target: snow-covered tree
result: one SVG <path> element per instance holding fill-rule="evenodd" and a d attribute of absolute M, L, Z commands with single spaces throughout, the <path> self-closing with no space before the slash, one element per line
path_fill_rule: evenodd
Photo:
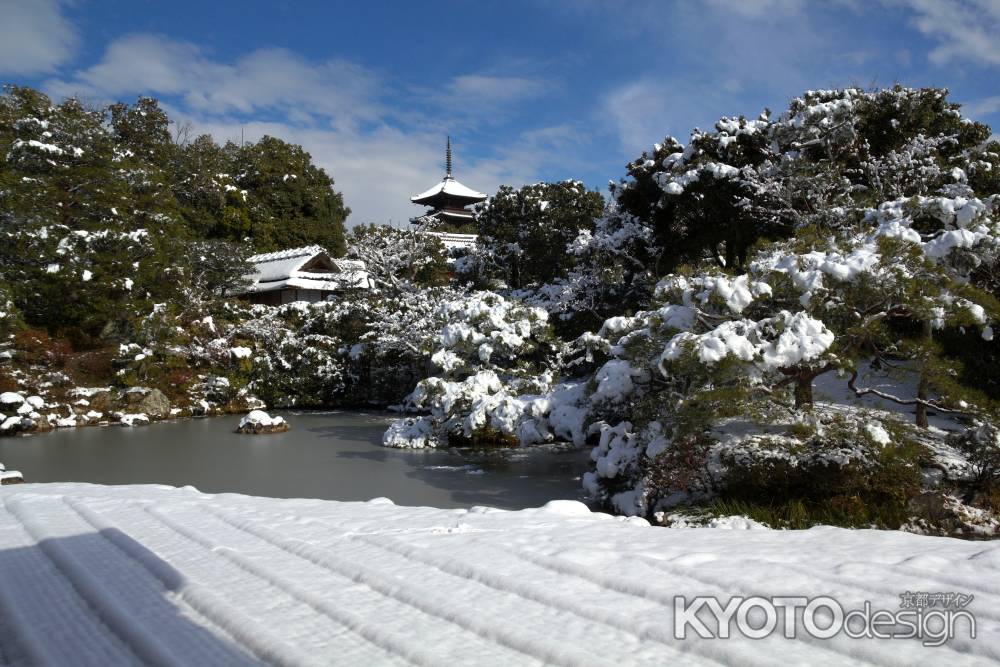
<path fill-rule="evenodd" d="M 905 520 L 905 499 L 920 491 L 920 482 L 909 473 L 930 456 L 917 443 L 928 437 L 883 410 L 912 411 L 919 426 L 927 426 L 929 412 L 995 420 L 999 397 L 961 379 L 946 341 L 951 332 L 966 332 L 989 346 L 1000 310 L 993 285 L 1000 232 L 994 167 L 998 151 L 987 127 L 964 118 L 942 90 L 897 88 L 881 91 L 808 91 L 777 118 L 766 112 L 756 120 L 723 117 L 711 132 L 694 131 L 687 147 L 669 138 L 629 166 L 629 178 L 615 187 L 607 211 L 569 247 L 581 260 L 576 272 L 528 292 L 525 302 L 542 307 L 556 319 L 588 317 L 604 323 L 577 338 L 582 363 L 562 368 L 593 369 L 586 400 L 572 399 L 597 442 L 587 488 L 616 511 L 637 514 L 717 495 L 741 499 L 779 482 L 767 469 L 781 470 L 788 483 L 825 485 L 808 503 L 847 503 L 844 489 L 863 495 L 874 509 L 853 515 L 855 520 L 892 523 Z M 868 485 L 881 474 L 899 483 L 890 499 Z M 855 407 L 838 407 L 853 400 L 881 406 L 867 417 Z"/>
<path fill-rule="evenodd" d="M 599 193 L 587 190 L 582 182 L 569 180 L 556 183 L 535 183 L 516 190 L 509 186 L 501 186 L 497 193 L 477 208 L 476 225 L 479 237 L 474 255 L 464 263 L 465 272 L 482 284 L 493 284 L 515 289 L 546 283 L 566 276 L 575 264 L 576 256 L 566 251 L 568 244 L 575 240 L 581 231 L 591 230 L 603 207 L 603 199 Z"/>
<path fill-rule="evenodd" d="M 434 340 L 435 348 L 431 360 L 438 372 L 419 383 L 407 400 L 410 409 L 429 412 L 427 416 L 397 421 L 386 434 L 385 444 L 398 447 L 421 447 L 465 441 L 535 441 L 545 439 L 546 435 L 524 436 L 526 402 L 512 399 L 519 394 L 536 394 L 550 388 L 551 374 L 544 372 L 554 361 L 556 351 L 546 312 L 490 292 L 474 292 L 441 304 L 437 314 L 441 325 Z"/>
<path fill-rule="evenodd" d="M 352 229 L 348 238 L 348 257 L 364 261 L 368 272 L 383 287 L 402 289 L 406 283 L 415 286 L 438 286 L 446 284 L 450 278 L 446 250 L 438 238 L 415 229 L 400 230 L 386 225 L 357 225 Z"/>

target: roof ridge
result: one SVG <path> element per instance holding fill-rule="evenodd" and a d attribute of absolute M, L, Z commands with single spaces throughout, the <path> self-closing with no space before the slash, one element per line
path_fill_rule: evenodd
<path fill-rule="evenodd" d="M 310 245 L 267 253 L 263 253 L 251 256 L 247 260 L 248 262 L 261 263 L 284 260 L 306 255 L 321 253 L 327 253 L 326 249 L 319 245 Z"/>

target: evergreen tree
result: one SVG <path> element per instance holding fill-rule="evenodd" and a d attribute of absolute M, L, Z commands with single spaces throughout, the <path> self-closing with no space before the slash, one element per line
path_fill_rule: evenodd
<path fill-rule="evenodd" d="M 244 242 L 248 237 L 259 251 L 320 243 L 338 255 L 344 252 L 343 221 L 348 212 L 328 175 L 312 164 L 309 155 L 299 147 L 268 137 L 255 145 L 218 147 L 208 136 L 180 146 L 171 139 L 168 117 L 153 98 L 140 98 L 133 104 L 115 103 L 103 109 L 88 108 L 72 98 L 55 105 L 46 95 L 29 88 L 9 86 L 0 98 L 0 244 L 0 280 L 8 284 L 12 300 L 28 324 L 64 334 L 83 345 L 100 344 L 101 339 L 127 337 L 157 303 L 197 303 L 224 292 L 223 279 L 237 281 L 248 272 Z"/>
<path fill-rule="evenodd" d="M 201 135 L 191 142 L 177 147 L 173 181 L 174 194 L 182 207 L 182 214 L 192 234 L 199 238 L 241 241 L 251 236 L 251 222 L 245 193 L 237 187 L 235 178 L 232 174 L 234 153 L 238 150 L 234 145 L 222 147 L 215 143 L 209 135 Z"/>
<path fill-rule="evenodd" d="M 517 189 L 504 185 L 478 211 L 476 225 L 479 236 L 475 267 L 481 281 L 498 280 L 513 289 L 545 283 L 566 276 L 575 264 L 575 257 L 567 251 L 567 246 L 583 232 L 592 231 L 595 218 L 600 215 L 604 205 L 603 197 L 595 191 L 590 191 L 579 181 L 565 181 L 557 183 L 537 183 Z"/>
<path fill-rule="evenodd" d="M 301 148 L 273 137 L 266 136 L 258 142 L 247 144 L 236 151 L 231 173 L 235 175 L 237 187 L 245 193 L 250 223 L 250 236 L 257 251 L 263 252 L 318 243 L 335 256 L 342 256 L 346 251 L 344 222 L 351 210 L 344 206 L 342 194 L 333 191 L 333 180 L 320 168 L 312 164 L 310 155 Z"/>

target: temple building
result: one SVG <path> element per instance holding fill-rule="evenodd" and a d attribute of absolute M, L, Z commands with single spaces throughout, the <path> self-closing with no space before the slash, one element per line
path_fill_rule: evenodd
<path fill-rule="evenodd" d="M 369 289 L 375 285 L 368 273 L 364 262 L 332 257 L 321 246 L 308 246 L 252 256 L 248 260 L 254 271 L 245 277 L 248 285 L 233 295 L 257 304 L 280 305 L 298 301 L 315 302 L 332 300 L 344 292 L 361 289 Z"/>
<path fill-rule="evenodd" d="M 471 236 L 475 235 L 459 233 L 468 229 L 474 222 L 474 213 L 466 207 L 487 200 L 487 195 L 473 190 L 455 180 L 452 174 L 452 152 L 449 136 L 446 151 L 446 173 L 444 179 L 435 186 L 420 194 L 411 197 L 411 202 L 431 208 L 422 215 L 411 219 L 411 223 L 421 225 L 436 232 L 450 236 Z"/>

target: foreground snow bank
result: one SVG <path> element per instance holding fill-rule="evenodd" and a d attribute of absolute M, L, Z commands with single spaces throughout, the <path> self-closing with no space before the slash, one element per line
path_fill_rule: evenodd
<path fill-rule="evenodd" d="M 266 499 L 157 486 L 27 485 L 3 488 L 0 500 L 0 663 L 102 665 L 142 662 L 162 664 L 487 664 L 491 665 L 776 664 L 980 664 L 1000 657 L 1000 591 L 994 583 L 1000 563 L 1000 543 L 971 542 L 893 532 L 818 528 L 806 531 L 666 529 L 590 512 L 579 503 L 556 501 L 543 508 L 511 512 L 479 507 L 463 510 L 397 507 L 383 497 L 366 503 Z M 780 630 L 764 640 L 733 639 L 673 639 L 675 596 L 718 596 L 724 605 L 730 596 L 829 595 L 849 610 L 871 602 L 873 609 L 899 610 L 900 594 L 920 591 L 971 594 L 978 623 L 974 641 L 961 626 L 955 639 L 939 648 L 925 648 L 916 640 L 850 639 L 842 634 L 826 640 L 782 638 Z"/>

